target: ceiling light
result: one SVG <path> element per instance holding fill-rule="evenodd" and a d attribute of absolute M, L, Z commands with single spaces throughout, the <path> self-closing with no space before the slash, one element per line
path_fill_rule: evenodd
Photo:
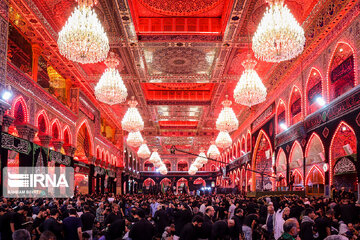
<path fill-rule="evenodd" d="M 71 61 L 78 62 L 83 64 L 92 63 L 96 63 L 104 60 L 106 57 L 110 48 L 109 45 L 109 41 L 99 20 L 94 10 L 92 9 L 93 1 L 89 0 L 79 0 L 79 5 L 74 11 L 65 24 L 61 31 L 59 32 L 58 45 L 60 53 Z"/>
<path fill-rule="evenodd" d="M 281 124 L 280 122 L 279 126 L 281 127 L 281 129 L 285 130 L 289 129 L 288 128 L 286 124 L 282 122 Z"/>
<path fill-rule="evenodd" d="M 320 96 L 316 98 L 316 102 L 321 106 L 324 106 L 326 103 L 324 99 Z"/>
<path fill-rule="evenodd" d="M 153 149 L 153 153 L 152 151 L 150 158 L 149 159 L 149 161 L 154 164 L 157 162 L 161 162 L 161 159 L 159 153 L 158 154 L 157 149 Z"/>
<path fill-rule="evenodd" d="M 303 29 L 296 20 L 288 8 L 284 3 L 284 0 L 268 0 L 270 5 L 267 9 L 252 39 L 252 48 L 257 58 L 267 62 L 277 62 L 289 60 L 297 56 L 303 52 L 306 39 Z"/>
<path fill-rule="evenodd" d="M 150 157 L 151 153 L 145 141 L 139 148 L 137 153 L 138 157 L 145 159 Z"/>
<path fill-rule="evenodd" d="M 250 107 L 265 101 L 266 100 L 267 92 L 266 88 L 254 68 L 256 64 L 255 60 L 251 59 L 250 54 L 247 59 L 242 63 L 245 69 L 238 82 L 234 91 L 234 98 L 236 103 Z"/>
<path fill-rule="evenodd" d="M 136 132 L 130 132 L 128 135 L 127 139 L 127 143 L 129 146 L 137 148 L 138 147 L 144 142 L 144 140 L 140 132 L 138 131 Z"/>
<path fill-rule="evenodd" d="M 130 106 L 124 116 L 121 123 L 123 131 L 124 130 L 130 132 L 134 132 L 143 130 L 144 126 L 144 123 L 140 114 L 137 108 L 136 107 L 138 103 L 137 102 L 133 96 L 131 100 L 129 102 L 129 106 Z"/>
<path fill-rule="evenodd" d="M 220 156 L 220 152 L 216 145 L 215 146 L 214 142 L 211 142 L 211 144 L 207 152 L 207 156 L 210 158 L 216 159 Z"/>
<path fill-rule="evenodd" d="M 231 146 L 232 142 L 232 140 L 228 132 L 224 131 L 220 131 L 217 137 L 215 142 L 218 147 L 223 148 L 227 148 Z"/>
<path fill-rule="evenodd" d="M 127 90 L 121 77 L 118 70 L 116 68 L 119 64 L 119 60 L 115 53 L 110 52 L 109 56 L 104 62 L 108 68 L 105 71 L 101 77 L 95 88 L 95 95 L 97 99 L 101 102 L 111 105 L 122 103 L 125 101 L 128 95 Z"/>
<path fill-rule="evenodd" d="M 231 132 L 237 129 L 239 124 L 238 120 L 232 108 L 230 107 L 232 103 L 229 99 L 228 101 L 228 95 L 226 95 L 226 100 L 225 100 L 222 102 L 223 108 L 220 113 L 216 122 L 216 129 L 220 131 L 226 131 Z"/>

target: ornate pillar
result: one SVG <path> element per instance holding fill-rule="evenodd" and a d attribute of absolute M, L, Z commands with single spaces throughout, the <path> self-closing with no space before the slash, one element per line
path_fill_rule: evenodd
<path fill-rule="evenodd" d="M 38 44 L 33 44 L 32 47 L 32 76 L 34 81 L 37 82 L 38 74 L 38 61 L 41 54 L 42 50 Z"/>
<path fill-rule="evenodd" d="M 73 157 L 73 156 L 75 152 L 76 148 L 70 144 L 64 144 L 62 147 L 64 148 L 66 155 Z"/>
<path fill-rule="evenodd" d="M 12 116 L 5 114 L 3 118 L 2 131 L 8 133 L 9 128 L 13 123 L 15 119 L 15 118 L 12 117 Z"/>
<path fill-rule="evenodd" d="M 16 124 L 16 128 L 18 132 L 20 138 L 22 138 L 32 142 L 34 138 L 35 134 L 38 130 L 38 128 L 28 123 L 23 124 L 17 125 Z"/>
<path fill-rule="evenodd" d="M 51 140 L 52 138 L 52 136 L 45 134 L 41 135 L 38 136 L 40 140 L 41 145 L 44 147 L 48 148 Z"/>
<path fill-rule="evenodd" d="M 64 143 L 62 140 L 56 139 L 57 140 L 52 140 L 52 144 L 54 147 L 55 151 L 60 152 L 62 147 Z"/>

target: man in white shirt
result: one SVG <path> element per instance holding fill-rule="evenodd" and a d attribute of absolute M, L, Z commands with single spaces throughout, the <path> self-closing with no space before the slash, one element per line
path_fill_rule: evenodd
<path fill-rule="evenodd" d="M 205 214 L 206 207 L 205 202 L 205 200 L 201 205 L 199 211 L 200 212 L 204 214 Z"/>
<path fill-rule="evenodd" d="M 234 202 L 233 198 L 231 201 L 230 199 L 231 206 L 230 204 L 229 210 L 229 214 L 228 218 L 231 219 L 232 219 L 232 218 L 234 215 L 236 207 L 234 203 Z"/>

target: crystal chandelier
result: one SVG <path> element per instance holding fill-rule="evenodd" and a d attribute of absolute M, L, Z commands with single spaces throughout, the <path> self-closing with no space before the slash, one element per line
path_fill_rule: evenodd
<path fill-rule="evenodd" d="M 129 102 L 130 107 L 128 109 L 123 118 L 121 123 L 122 125 L 123 130 L 125 130 L 129 132 L 141 131 L 144 127 L 144 123 L 140 114 L 136 107 L 137 103 L 137 102 L 133 96 L 132 98 Z"/>
<path fill-rule="evenodd" d="M 157 149 L 153 149 L 153 153 L 152 151 L 150 158 L 149 159 L 150 162 L 154 164 L 158 162 L 161 162 L 161 159 L 159 153 L 158 154 Z"/>
<path fill-rule="evenodd" d="M 252 106 L 260 103 L 266 100 L 267 91 L 258 74 L 254 69 L 257 62 L 249 57 L 242 63 L 245 69 L 238 82 L 234 90 L 234 98 L 236 103 L 251 107 Z"/>
<path fill-rule="evenodd" d="M 203 165 L 205 165 L 208 161 L 206 155 L 207 154 L 205 154 L 203 149 L 199 150 L 201 151 L 199 155 L 196 159 L 195 161 L 196 161 L 202 164 Z"/>
<path fill-rule="evenodd" d="M 144 140 L 140 132 L 138 131 L 136 132 L 130 132 L 128 135 L 127 140 L 127 144 L 132 147 L 136 147 L 135 148 L 140 146 L 144 141 Z"/>
<path fill-rule="evenodd" d="M 168 171 L 165 165 L 166 164 L 161 163 L 163 164 L 159 167 L 158 171 L 159 169 L 160 174 L 165 175 L 169 172 Z"/>
<path fill-rule="evenodd" d="M 197 162 L 197 158 L 192 164 L 192 166 L 194 166 L 199 169 L 203 167 L 203 164 L 198 161 Z"/>
<path fill-rule="evenodd" d="M 299 24 L 291 13 L 287 6 L 284 4 L 284 0 L 268 0 L 270 5 L 267 9 L 252 39 L 252 48 L 257 58 L 269 62 L 277 62 L 289 60 L 301 54 L 304 48 L 305 42 L 305 36 L 303 28 Z"/>
<path fill-rule="evenodd" d="M 220 156 L 220 152 L 216 145 L 215 146 L 214 142 L 211 142 L 211 144 L 207 152 L 207 156 L 210 158 L 216 159 Z"/>
<path fill-rule="evenodd" d="M 217 137 L 215 142 L 218 147 L 223 148 L 227 148 L 231 146 L 232 142 L 232 140 L 228 132 L 224 131 L 220 131 Z"/>
<path fill-rule="evenodd" d="M 198 168 L 197 168 L 193 165 L 191 165 L 188 171 L 188 174 L 191 175 L 195 175 L 198 170 Z"/>
<path fill-rule="evenodd" d="M 69 18 L 60 32 L 59 31 L 58 45 L 60 53 L 71 61 L 78 62 L 83 64 L 92 63 L 103 61 L 106 57 L 110 48 L 108 38 L 95 12 L 92 7 L 95 3 L 91 0 L 78 0 L 79 4 Z"/>
<path fill-rule="evenodd" d="M 138 157 L 142 158 L 143 159 L 149 158 L 151 154 L 151 153 L 145 141 L 139 148 L 137 152 Z"/>
<path fill-rule="evenodd" d="M 119 60 L 114 52 L 110 52 L 108 58 L 104 62 L 108 68 L 105 71 L 101 77 L 95 88 L 95 95 L 98 100 L 107 104 L 112 105 L 121 103 L 125 101 L 127 96 L 127 90 L 120 75 L 118 70 L 116 68 L 119 64 Z"/>
<path fill-rule="evenodd" d="M 222 131 L 226 131 L 231 132 L 237 129 L 239 124 L 238 120 L 232 108 L 230 107 L 232 103 L 229 99 L 228 101 L 228 95 L 226 95 L 226 100 L 225 100 L 222 102 L 223 108 L 220 113 L 218 117 L 216 122 L 216 126 L 217 130 Z"/>

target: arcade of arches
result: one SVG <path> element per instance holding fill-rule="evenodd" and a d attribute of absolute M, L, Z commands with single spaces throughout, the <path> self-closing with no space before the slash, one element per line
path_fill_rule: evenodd
<path fill-rule="evenodd" d="M 197 0 L 197 5 L 180 4 L 183 10 L 155 2 L 135 0 L 118 0 L 115 7 L 112 0 L 94 1 L 96 13 L 108 39 L 110 50 L 120 63 L 116 68 L 127 90 L 127 100 L 113 105 L 100 102 L 94 91 L 107 66 L 104 61 L 88 64 L 74 62 L 62 55 L 58 44 L 59 34 L 77 3 L 75 0 L 44 0 L 9 0 L 0 5 L 0 28 L 5 30 L 0 34 L 0 84 L 1 168 L 29 166 L 72 167 L 75 171 L 75 191 L 79 193 L 132 193 L 162 191 L 172 191 L 177 193 L 230 192 L 254 195 L 260 192 L 292 192 L 318 196 L 330 196 L 332 188 L 359 191 L 360 163 L 357 153 L 360 149 L 360 93 L 359 78 L 360 20 L 359 1 L 344 0 L 332 1 L 298 0 L 284 1 L 305 32 L 306 43 L 300 55 L 290 60 L 276 63 L 256 59 L 251 41 L 268 3 L 255 0 L 244 1 L 236 0 L 212 1 Z M 207 151 L 219 133 L 216 122 L 225 99 L 229 100 L 240 125 L 230 133 L 232 143 L 227 147 L 219 148 L 220 154 L 217 159 L 208 159 L 195 173 L 190 175 L 196 157 L 185 152 L 198 154 L 203 150 Z M 237 103 L 233 93 L 244 70 L 242 62 L 249 57 L 258 61 L 255 69 L 267 91 L 266 100 L 250 108 Z M 137 102 L 137 107 L 144 123 L 141 133 L 151 152 L 156 148 L 163 163 L 162 172 L 151 158 L 142 159 L 137 155 L 138 149 L 127 142 L 128 132 L 123 129 L 122 120 L 129 106 L 127 101 L 133 97 Z M 171 152 L 172 145 L 181 151 Z M 7 92 L 12 97 L 4 97 Z"/>

